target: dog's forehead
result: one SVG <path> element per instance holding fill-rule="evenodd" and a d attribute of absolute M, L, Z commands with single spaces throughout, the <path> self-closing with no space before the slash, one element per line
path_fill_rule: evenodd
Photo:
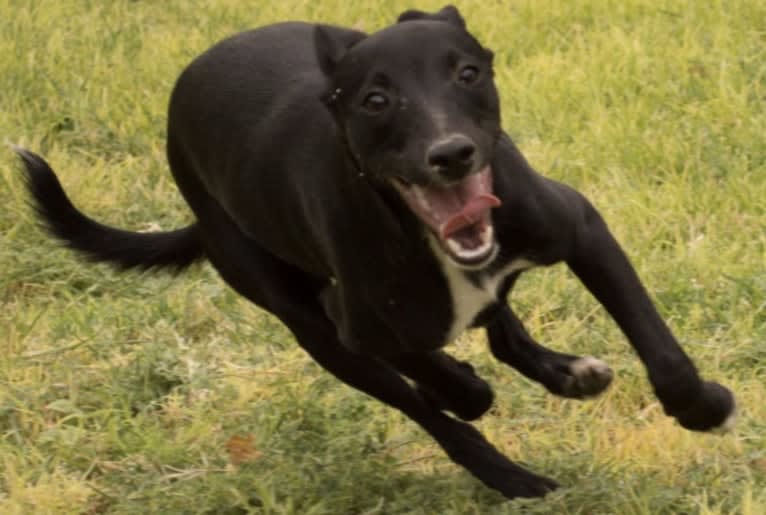
<path fill-rule="evenodd" d="M 451 54 L 463 54 L 474 55 L 478 58 L 483 57 L 484 50 L 474 37 L 463 29 L 448 23 L 439 21 L 409 21 L 393 25 L 371 35 L 352 48 L 350 53 L 356 57 L 355 61 L 368 63 L 371 67 L 382 63 L 400 64 L 404 62 L 425 61 Z"/>

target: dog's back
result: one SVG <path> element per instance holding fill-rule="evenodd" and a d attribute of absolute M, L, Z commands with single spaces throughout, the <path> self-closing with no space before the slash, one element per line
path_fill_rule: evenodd
<path fill-rule="evenodd" d="M 179 77 L 171 98 L 168 122 L 168 152 L 175 177 L 194 210 L 201 209 L 194 200 L 202 185 L 229 214 L 243 232 L 292 261 L 306 253 L 294 246 L 301 241 L 314 248 L 318 243 L 306 241 L 322 220 L 309 220 L 295 214 L 310 211 L 311 193 L 328 186 L 328 171 L 341 167 L 341 154 L 332 117 L 319 99 L 326 88 L 326 79 L 318 66 L 313 39 L 314 25 L 292 21 L 242 33 L 221 42 L 193 61 Z M 297 265 L 325 275 L 324 265 L 310 260 L 301 260 Z M 333 27 L 329 29 L 348 39 L 359 38 L 361 34 L 350 30 Z M 267 220 L 291 220 L 276 231 Z"/>

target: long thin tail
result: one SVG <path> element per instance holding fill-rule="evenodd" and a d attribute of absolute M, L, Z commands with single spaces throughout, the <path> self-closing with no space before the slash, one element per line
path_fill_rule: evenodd
<path fill-rule="evenodd" d="M 120 269 L 169 269 L 178 271 L 205 257 L 196 223 L 175 231 L 147 233 L 127 231 L 102 225 L 79 211 L 68 198 L 53 170 L 41 157 L 23 148 L 13 146 L 25 166 L 27 187 L 32 197 L 32 205 L 47 230 L 68 247 L 80 253 L 92 261 L 108 263 Z"/>

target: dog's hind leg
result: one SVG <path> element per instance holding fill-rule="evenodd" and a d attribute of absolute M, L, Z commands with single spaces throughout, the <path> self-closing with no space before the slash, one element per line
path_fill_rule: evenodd
<path fill-rule="evenodd" d="M 211 259 L 222 274 L 240 293 L 264 306 L 283 321 L 293 333 L 301 347 L 321 366 L 345 383 L 401 411 L 431 435 L 454 462 L 461 465 L 488 486 L 497 490 L 509 498 L 542 496 L 558 486 L 553 480 L 534 474 L 515 464 L 503 455 L 472 425 L 452 418 L 430 403 L 389 364 L 378 359 L 349 351 L 338 339 L 335 327 L 325 315 L 309 281 L 303 282 L 304 274 L 264 252 L 251 252 L 247 255 L 235 254 L 247 268 L 238 271 L 239 265 L 230 259 L 222 266 L 216 264 L 216 253 L 211 250 Z M 409 369 L 414 377 L 427 370 L 431 373 L 443 367 Z M 223 254 L 227 249 L 219 249 Z"/>
<path fill-rule="evenodd" d="M 217 205 L 205 201 L 205 205 L 197 204 L 195 211 L 204 215 L 201 231 L 209 259 L 226 281 L 242 295 L 273 313 L 292 331 L 299 344 L 317 363 L 343 382 L 401 411 L 431 435 L 454 462 L 464 467 L 486 485 L 499 491 L 509 498 L 542 496 L 558 486 L 553 480 L 534 474 L 515 464 L 503 455 L 470 424 L 450 417 L 428 402 L 394 367 L 379 359 L 350 351 L 339 341 L 335 326 L 325 314 L 317 296 L 321 286 L 315 279 L 260 248 L 256 243 L 244 236 Z M 444 367 L 423 368 L 430 373 Z"/>
<path fill-rule="evenodd" d="M 464 420 L 475 420 L 484 414 L 491 406 L 495 397 L 489 384 L 477 375 L 469 363 L 460 361 L 441 351 L 412 354 L 386 359 L 399 372 L 415 381 L 417 390 L 428 403 L 440 410 L 448 410 Z"/>
<path fill-rule="evenodd" d="M 592 357 L 580 357 L 556 352 L 540 345 L 531 337 L 508 305 L 502 307 L 486 328 L 490 347 L 492 354 L 501 361 L 513 367 L 527 377 L 540 383 L 552 393 L 569 398 L 588 398 L 599 394 L 607 388 L 613 379 L 613 372 L 604 362 Z"/>
<path fill-rule="evenodd" d="M 533 474 L 512 462 L 495 448 L 478 430 L 468 423 L 457 420 L 445 414 L 426 400 L 392 367 L 380 360 L 351 352 L 337 340 L 335 328 L 323 315 L 316 313 L 313 321 L 309 321 L 308 313 L 304 312 L 297 320 L 283 319 L 294 333 L 299 343 L 312 357 L 316 362 L 343 382 L 401 411 L 418 424 L 433 437 L 452 460 L 465 468 L 486 485 L 499 491 L 508 498 L 542 496 L 558 486 L 553 480 Z"/>

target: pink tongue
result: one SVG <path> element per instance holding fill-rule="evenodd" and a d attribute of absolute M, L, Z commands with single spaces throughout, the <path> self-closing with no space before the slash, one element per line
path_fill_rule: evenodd
<path fill-rule="evenodd" d="M 440 228 L 441 237 L 445 240 L 458 231 L 475 223 L 481 220 L 483 215 L 490 209 L 501 205 L 501 201 L 494 195 L 487 193 L 482 193 L 477 196 L 466 203 L 459 212 L 451 216 Z"/>

